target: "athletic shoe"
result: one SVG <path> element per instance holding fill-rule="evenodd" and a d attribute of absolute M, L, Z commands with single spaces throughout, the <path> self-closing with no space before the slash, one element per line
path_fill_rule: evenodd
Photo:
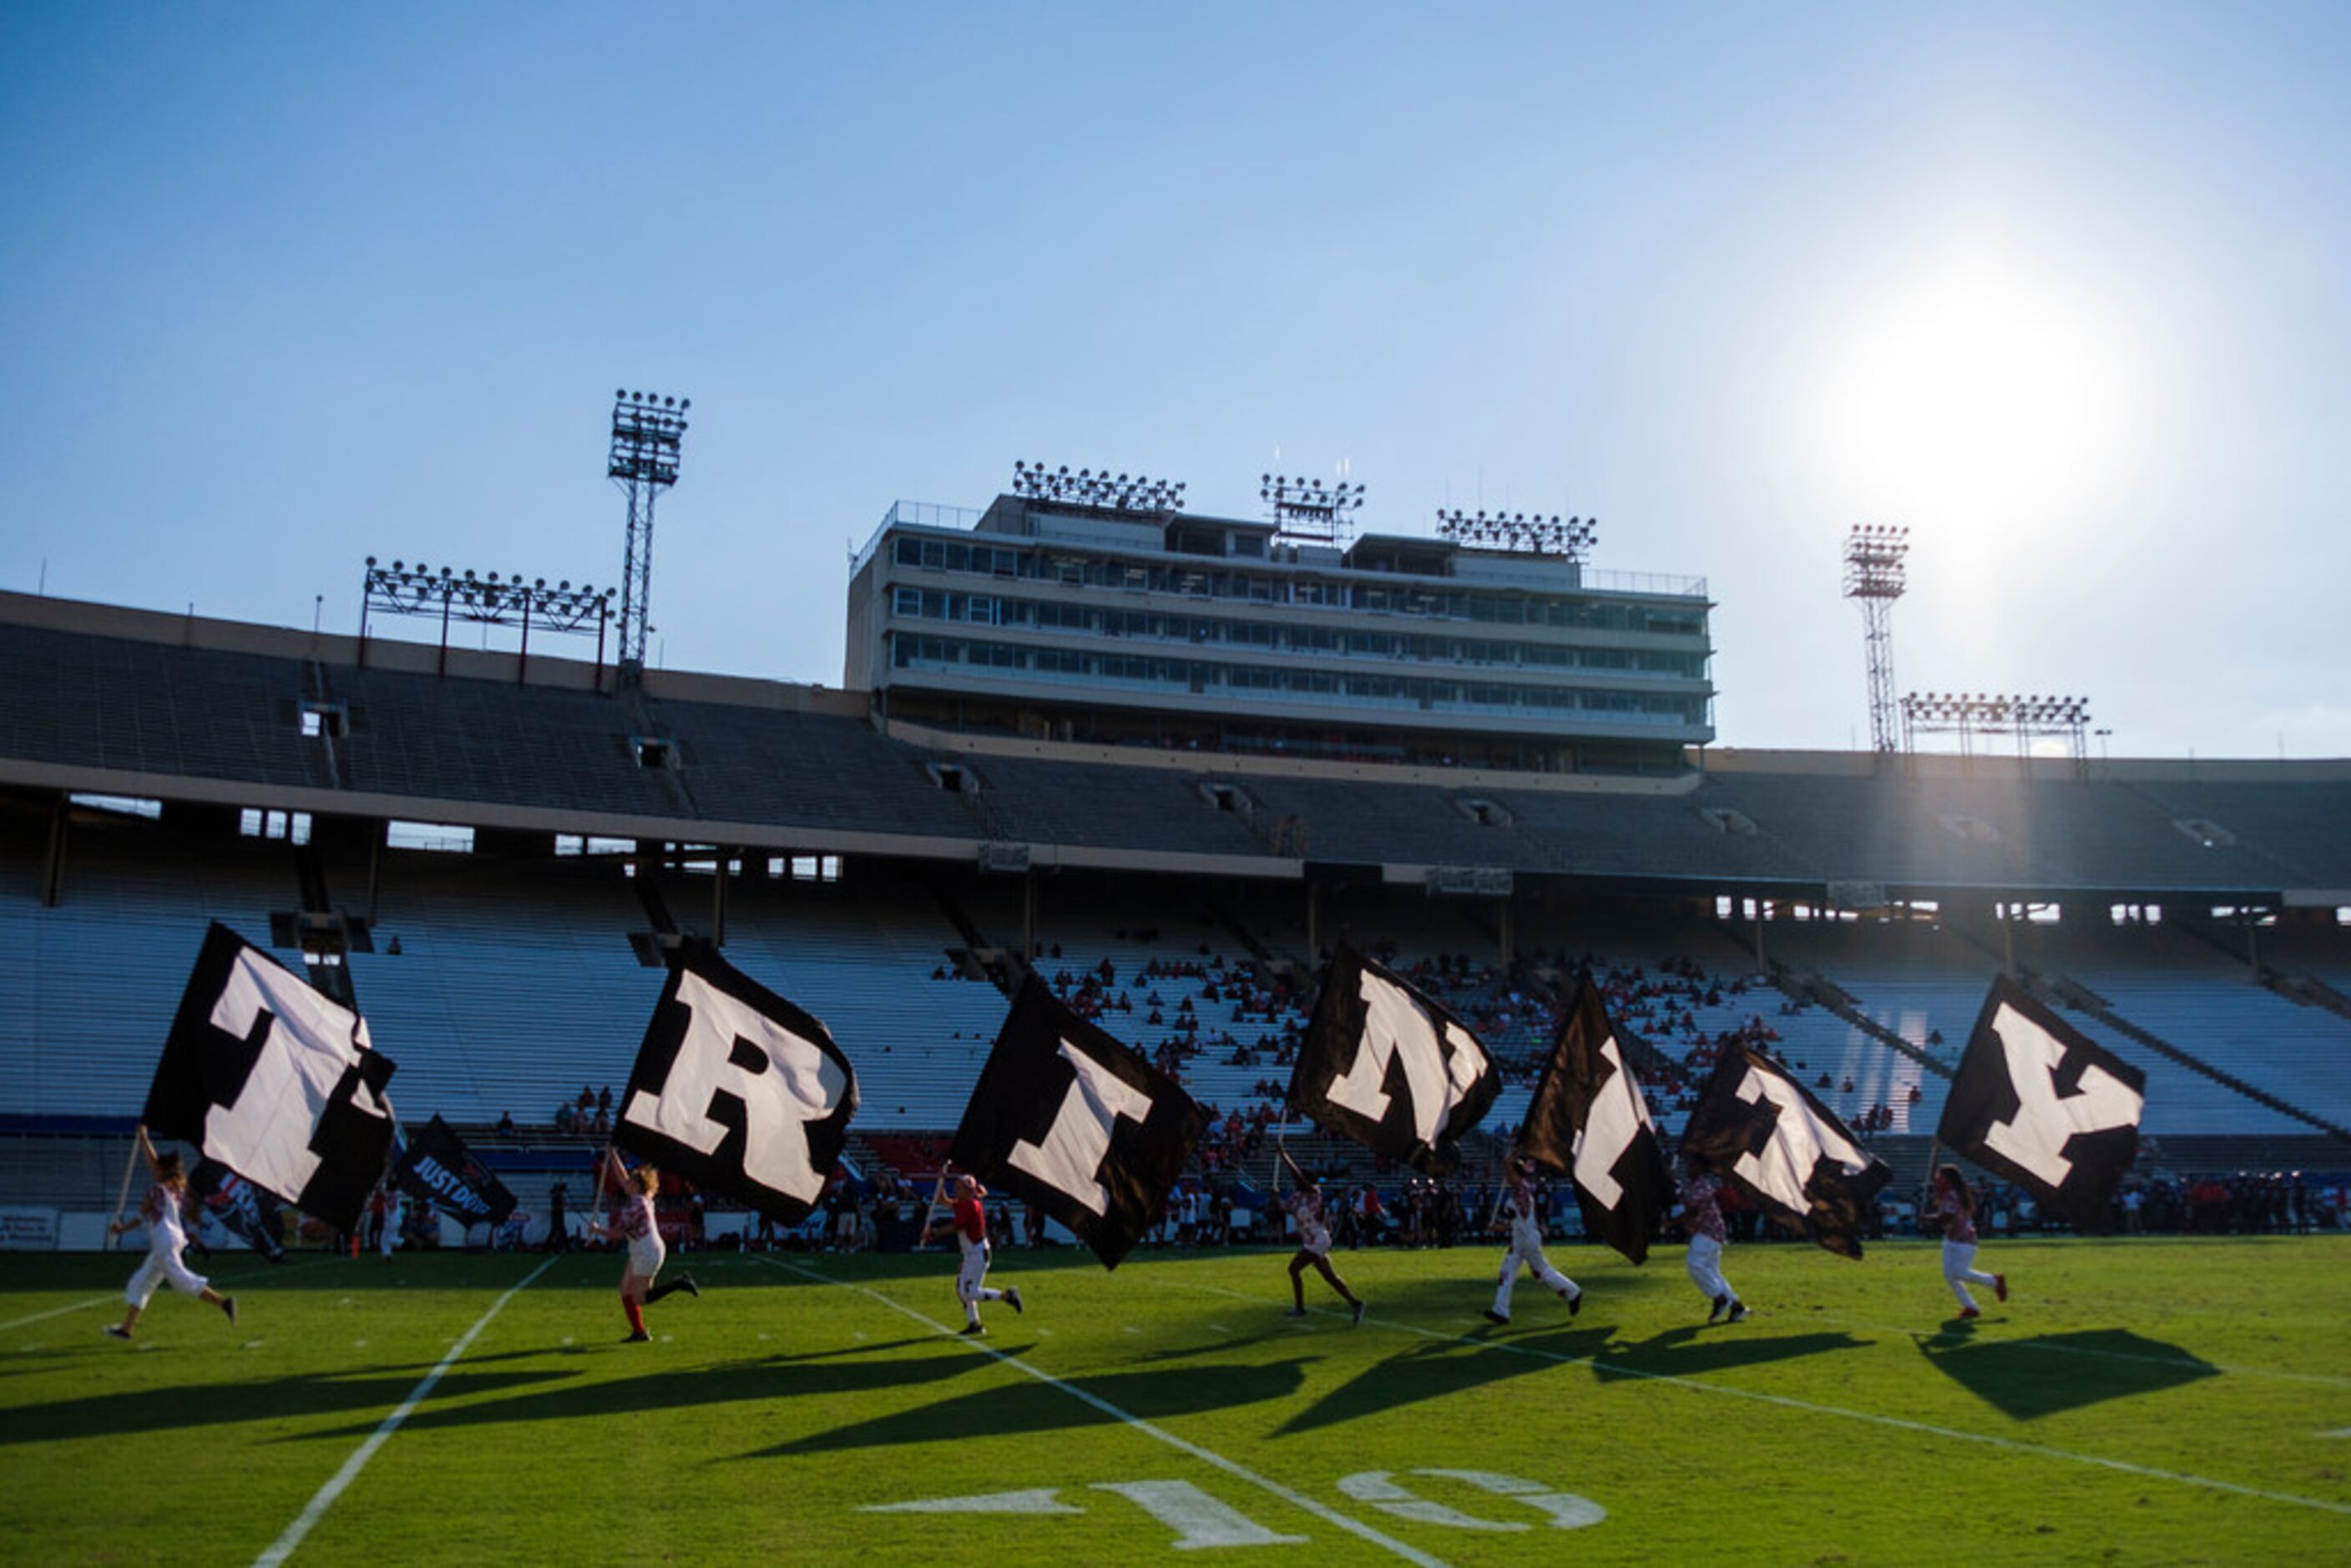
<path fill-rule="evenodd" d="M 1359 1299 L 1353 1304 L 1353 1325 L 1360 1325 L 1366 1310 L 1366 1303 Z"/>
<path fill-rule="evenodd" d="M 1485 1318 L 1489 1322 L 1499 1325 L 1507 1325 L 1510 1320 L 1507 1315 L 1490 1308 L 1484 1312 Z"/>
<path fill-rule="evenodd" d="M 691 1297 L 698 1298 L 700 1293 L 698 1285 L 689 1270 L 682 1274 L 677 1287 Z"/>
<path fill-rule="evenodd" d="M 1579 1313 L 1583 1297 L 1583 1292 L 1580 1289 L 1567 1298 L 1570 1315 L 1573 1319 Z"/>
<path fill-rule="evenodd" d="M 1733 1323 L 1743 1322 L 1750 1316 L 1750 1312 L 1744 1303 L 1734 1300 L 1731 1303 L 1728 1322 Z"/>
<path fill-rule="evenodd" d="M 131 1341 L 132 1337 L 131 1332 L 119 1324 L 106 1324 L 103 1331 L 110 1336 L 125 1342 Z"/>
<path fill-rule="evenodd" d="M 1707 1320 L 1708 1325 L 1712 1325 L 1721 1319 L 1730 1304 L 1730 1298 L 1726 1295 L 1719 1295 L 1712 1298 L 1710 1312 Z"/>
<path fill-rule="evenodd" d="M 1008 1288 L 1004 1293 L 1004 1299 L 1018 1315 L 1024 1311 L 1021 1295 L 1017 1288 Z"/>
<path fill-rule="evenodd" d="M 649 1333 L 643 1331 L 636 1331 L 625 1336 L 621 1343 L 649 1343 L 651 1338 Z"/>
<path fill-rule="evenodd" d="M 222 1299 L 221 1307 L 229 1322 L 234 1326 L 237 1321 L 237 1310 L 235 1297 L 230 1296 Z"/>
<path fill-rule="evenodd" d="M 1308 1310 L 1301 1307 L 1295 1307 L 1285 1312 L 1283 1315 L 1288 1318 L 1296 1319 L 1303 1319 L 1310 1315 Z"/>
<path fill-rule="evenodd" d="M 2009 1300 L 2009 1288 L 2004 1273 L 1994 1274 L 1994 1288 L 1996 1300 L 2004 1304 Z"/>
<path fill-rule="evenodd" d="M 963 1335 L 971 1336 L 985 1334 L 984 1325 L 978 1322 L 971 1322 L 959 1332 Z"/>
<path fill-rule="evenodd" d="M 1957 1317 L 1961 1320 L 1970 1320 L 1978 1318 L 1980 1314 L 1979 1309 L 1974 1306 L 1968 1306 L 1963 1308 L 1958 1312 Z"/>

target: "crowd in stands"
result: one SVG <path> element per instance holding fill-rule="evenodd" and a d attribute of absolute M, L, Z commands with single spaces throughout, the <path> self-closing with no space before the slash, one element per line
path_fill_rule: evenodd
<path fill-rule="evenodd" d="M 600 1092 L 583 1085 L 577 1098 L 559 1103 L 552 1118 L 552 1125 L 559 1134 L 605 1134 L 611 1130 L 612 1108 L 612 1092 L 608 1084 Z"/>

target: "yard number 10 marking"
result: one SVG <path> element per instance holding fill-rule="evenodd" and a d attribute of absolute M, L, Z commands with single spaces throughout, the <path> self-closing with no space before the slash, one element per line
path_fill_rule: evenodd
<path fill-rule="evenodd" d="M 1304 1543 L 1308 1537 L 1276 1533 L 1187 1480 L 1097 1483 L 1089 1489 L 1123 1498 L 1176 1532 L 1174 1550 Z M 1374 1470 L 1350 1474 L 1335 1483 L 1341 1494 L 1401 1519 L 1449 1528 L 1490 1532 L 1523 1531 L 1536 1527 L 1523 1519 L 1492 1519 L 1420 1496 L 1398 1480 L 1394 1471 Z M 1461 1483 L 1544 1514 L 1553 1528 L 1576 1529 L 1603 1521 L 1606 1511 L 1590 1500 L 1520 1478 L 1480 1470 L 1419 1469 L 1406 1474 Z M 866 1506 L 871 1512 L 1079 1514 L 1084 1509 L 1060 1501 L 1055 1488 Z"/>

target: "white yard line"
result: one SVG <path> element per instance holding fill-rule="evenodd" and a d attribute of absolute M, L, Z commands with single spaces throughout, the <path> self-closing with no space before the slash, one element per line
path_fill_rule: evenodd
<path fill-rule="evenodd" d="M 119 1290 L 110 1293 L 71 1304 L 32 1314 L 0 1324 L 0 1333 L 108 1303 L 120 1303 L 125 1300 L 122 1291 Z M 214 1285 L 235 1284 L 295 1271 L 332 1260 L 314 1260 L 306 1263 L 277 1267 L 246 1274 L 212 1281 Z"/>
<path fill-rule="evenodd" d="M 1039 1382 L 1058 1390 L 1144 1434 L 1422 1568 L 1447 1568 L 1441 1560 L 1391 1537 L 1308 1496 L 1137 1416 L 1085 1390 L 1053 1376 L 1012 1355 L 978 1341 L 965 1341 L 971 1347 Z M 809 1268 L 761 1254 L 762 1260 L 821 1283 L 855 1291 L 946 1337 L 961 1338 L 947 1327 L 869 1287 L 827 1276 Z"/>
<path fill-rule="evenodd" d="M 331 1477 L 275 1542 L 256 1559 L 256 1568 L 271 1568 L 285 1562 L 381 1448 L 433 1390 L 442 1377 L 512 1298 L 548 1270 L 562 1255 L 549 1257 L 499 1297 L 456 1343 L 447 1354 Z"/>
<path fill-rule="evenodd" d="M 1525 1355 L 1571 1366 L 1589 1366 L 1595 1370 L 1821 1415 L 1832 1416 L 1910 1432 L 2105 1469 L 2137 1476 L 2350 1516 L 2351 1504 L 2309 1498 L 1987 1434 L 1954 1428 L 1876 1413 L 1851 1409 L 1669 1374 L 1648 1371 L 1591 1356 L 1572 1356 L 1500 1340 L 1468 1336 L 1367 1315 L 1363 1322 L 1428 1338 Z M 1274 1305 L 1270 1299 L 1186 1281 L 1175 1281 L 1183 1289 Z M 1343 1318 L 1344 1314 L 1316 1307 L 1316 1314 Z"/>

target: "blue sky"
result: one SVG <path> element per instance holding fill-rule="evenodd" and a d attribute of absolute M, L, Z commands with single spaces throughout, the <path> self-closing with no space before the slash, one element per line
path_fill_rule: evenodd
<path fill-rule="evenodd" d="M 353 629 L 365 555 L 604 582 L 619 577 L 623 507 L 601 470 L 610 393 L 624 384 L 693 396 L 684 480 L 661 510 L 653 612 L 662 664 L 839 682 L 847 557 L 896 497 L 984 506 L 1020 456 L 1184 478 L 1195 509 L 1252 516 L 1265 468 L 1364 480 L 1366 528 L 1424 532 L 1445 504 L 1596 514 L 1602 568 L 1704 575 L 1713 591 L 1721 743 L 1841 747 L 1867 738 L 1859 616 L 1836 595 L 1844 532 L 1859 521 L 1911 526 L 1913 592 L 1894 612 L 1898 687 L 2087 694 L 2116 755 L 2351 756 L 2341 584 L 2351 580 L 2351 9 L 2336 6 L 1408 7 L 1382 5 L 351 7 L 17 5 L 0 20 L 0 587 L 277 622 Z"/>

